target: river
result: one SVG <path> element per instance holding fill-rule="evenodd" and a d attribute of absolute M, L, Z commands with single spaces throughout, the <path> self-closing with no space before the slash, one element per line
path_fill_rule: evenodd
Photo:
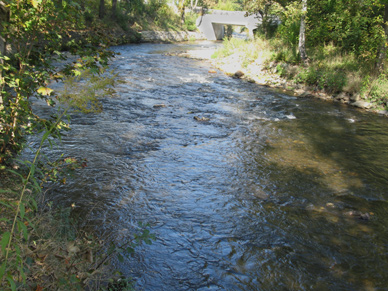
<path fill-rule="evenodd" d="M 104 111 L 100 114 L 72 114 L 71 129 L 63 138 L 62 143 L 51 153 L 88 159 L 88 166 L 66 183 L 48 191 L 45 195 L 59 205 L 70 206 L 73 202 L 86 223 L 101 233 L 123 242 L 139 222 L 147 223 L 156 240 L 150 245 L 138 246 L 134 257 L 116 265 L 126 276 L 135 278 L 137 290 L 388 290 L 388 163 L 388 119 L 335 103 L 293 97 L 283 92 L 225 76 L 222 72 L 215 72 L 209 63 L 165 54 L 175 51 L 206 48 L 211 42 L 182 44 L 149 44 L 116 46 L 113 50 L 120 53 L 111 64 L 123 82 L 118 85 L 116 96 L 103 100 Z"/>

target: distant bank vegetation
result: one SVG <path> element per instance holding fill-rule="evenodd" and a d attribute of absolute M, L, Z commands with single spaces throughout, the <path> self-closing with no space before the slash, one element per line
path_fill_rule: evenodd
<path fill-rule="evenodd" d="M 374 108 L 380 110 L 386 110 L 388 106 L 388 77 L 387 64 L 388 28 L 388 2 L 377 0 L 358 1 L 338 0 L 270 1 L 260 0 L 246 0 L 243 6 L 245 10 L 260 16 L 263 21 L 256 31 L 256 40 L 251 41 L 233 40 L 226 40 L 224 48 L 217 53 L 215 57 L 221 57 L 232 54 L 240 50 L 244 51 L 244 66 L 254 63 L 259 54 L 265 65 L 270 69 L 276 67 L 274 71 L 282 77 L 296 83 L 306 85 L 312 90 L 333 94 L 344 93 L 353 100 L 361 100 L 371 103 Z M 305 60 L 301 54 L 301 39 L 305 48 Z M 304 20 L 304 30 L 302 34 L 302 16 Z"/>

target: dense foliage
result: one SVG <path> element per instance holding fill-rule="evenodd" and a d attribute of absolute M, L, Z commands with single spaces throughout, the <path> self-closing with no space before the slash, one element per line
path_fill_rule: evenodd
<path fill-rule="evenodd" d="M 343 52 L 353 53 L 358 57 L 363 60 L 370 63 L 378 63 L 381 59 L 380 53 L 385 52 L 387 44 L 386 43 L 387 37 L 386 33 L 387 17 L 386 13 L 388 2 L 384 0 L 367 0 L 363 1 L 349 0 L 308 0 L 307 3 L 308 8 L 306 14 L 306 45 L 311 48 L 321 47 L 330 43 L 341 48 Z M 270 0 L 245 0 L 245 8 L 251 13 L 256 13 L 261 15 L 264 21 L 261 29 L 267 36 L 273 22 L 281 21 L 276 35 L 290 45 L 297 45 L 299 38 L 300 21 L 302 14 L 302 1 Z M 270 16 L 277 15 L 276 19 Z"/>
<path fill-rule="evenodd" d="M 361 1 L 351 0 L 245 0 L 244 6 L 248 13 L 259 15 L 263 21 L 257 30 L 257 34 L 268 41 L 271 53 L 268 62 L 277 62 L 280 75 L 297 83 L 303 83 L 314 90 L 322 90 L 330 94 L 337 94 L 344 91 L 353 101 L 361 99 L 373 103 L 375 108 L 386 109 L 388 105 L 388 96 L 386 88 L 386 69 L 388 38 L 388 0 L 365 0 Z"/>
<path fill-rule="evenodd" d="M 31 97 L 45 100 L 49 106 L 54 106 L 61 96 L 49 87 L 50 82 L 72 76 L 78 75 L 87 68 L 97 75 L 102 73 L 111 54 L 103 46 L 92 46 L 94 35 L 90 34 L 81 35 L 81 31 L 85 29 L 83 15 L 80 11 L 80 5 L 75 2 L 66 2 L 60 3 L 47 0 L 39 1 L 11 1 L 3 7 L 6 12 L 1 34 L 5 44 L 1 56 L 2 62 L 0 67 L 2 76 L 1 82 L 0 143 L 0 163 L 3 163 L 21 149 L 26 135 L 39 132 L 50 127 L 52 121 L 44 119 L 34 114 L 31 104 Z M 61 47 L 66 47 L 79 58 L 74 62 L 69 63 L 61 69 L 54 66 L 53 62 L 66 59 L 60 51 Z M 52 135 L 58 137 L 59 131 L 53 131 Z M 97 39 L 99 43 L 104 41 L 101 39 Z"/>

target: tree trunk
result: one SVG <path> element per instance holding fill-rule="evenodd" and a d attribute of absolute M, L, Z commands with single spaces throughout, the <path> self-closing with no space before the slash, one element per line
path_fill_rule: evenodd
<path fill-rule="evenodd" d="M 384 4 L 384 9 L 383 26 L 385 37 L 383 42 L 379 50 L 377 58 L 375 67 L 378 72 L 381 73 L 384 71 L 384 63 L 386 59 L 387 53 L 388 32 L 388 4 Z"/>
<path fill-rule="evenodd" d="M 195 1 L 195 4 L 193 4 L 193 0 L 190 1 L 191 11 L 194 12 L 195 12 L 196 9 L 198 4 L 198 0 Z"/>
<path fill-rule="evenodd" d="M 112 0 L 112 10 L 111 15 L 112 19 L 116 19 L 117 13 L 117 0 Z"/>
<path fill-rule="evenodd" d="M 10 15 L 9 10 L 6 5 L 3 1 L 0 1 L 0 55 L 2 56 L 6 56 L 7 52 L 7 40 L 3 32 L 4 28 L 3 23 L 8 23 Z M 0 70 L 0 91 L 2 91 L 4 87 L 3 77 L 3 73 L 1 69 Z M 3 110 L 4 103 L 2 94 L 0 92 L 0 110 Z M 0 64 L 3 65 L 4 61 L 3 57 L 0 60 Z M 1 128 L 1 121 L 0 119 L 0 130 Z"/>
<path fill-rule="evenodd" d="M 307 55 L 305 41 L 306 43 L 305 34 L 305 25 L 306 27 L 305 19 L 307 11 L 307 0 L 302 0 L 302 11 L 300 27 L 299 38 L 299 42 L 298 47 L 301 59 L 305 64 L 308 63 L 308 57 Z"/>
<path fill-rule="evenodd" d="M 99 18 L 102 19 L 104 18 L 105 14 L 105 0 L 100 0 L 99 5 Z"/>

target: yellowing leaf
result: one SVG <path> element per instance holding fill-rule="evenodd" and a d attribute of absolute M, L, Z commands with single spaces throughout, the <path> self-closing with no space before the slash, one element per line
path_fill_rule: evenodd
<path fill-rule="evenodd" d="M 49 95 L 54 91 L 50 88 L 46 87 L 41 87 L 36 91 L 40 94 L 45 95 Z"/>
<path fill-rule="evenodd" d="M 31 3 L 34 8 L 37 8 L 38 6 L 38 2 L 35 0 L 31 0 Z"/>
<path fill-rule="evenodd" d="M 80 76 L 82 74 L 81 71 L 75 69 L 73 70 L 72 70 L 75 76 Z"/>

